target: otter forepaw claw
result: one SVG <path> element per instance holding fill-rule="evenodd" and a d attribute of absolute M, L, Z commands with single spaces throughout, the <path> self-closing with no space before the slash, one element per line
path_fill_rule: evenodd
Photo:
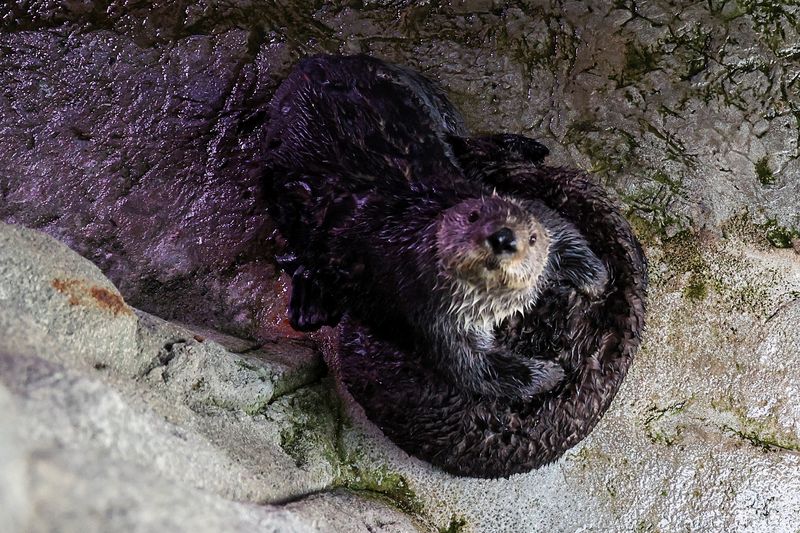
<path fill-rule="evenodd" d="M 325 325 L 335 325 L 339 320 L 341 315 L 326 306 L 322 287 L 312 275 L 312 273 L 301 266 L 297 268 L 292 278 L 292 291 L 288 311 L 290 323 L 293 328 L 299 331 L 314 331 Z"/>
<path fill-rule="evenodd" d="M 275 260 L 277 265 L 291 275 L 295 272 L 299 265 L 299 257 L 294 253 L 288 253 L 281 255 L 275 256 Z"/>

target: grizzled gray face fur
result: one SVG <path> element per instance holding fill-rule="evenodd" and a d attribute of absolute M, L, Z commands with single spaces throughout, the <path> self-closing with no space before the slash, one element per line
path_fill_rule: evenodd
<path fill-rule="evenodd" d="M 440 218 L 437 230 L 437 246 L 442 283 L 451 296 L 449 313 L 455 313 L 465 322 L 462 326 L 485 328 L 493 326 L 512 314 L 523 310 L 527 303 L 535 301 L 540 280 L 548 262 L 550 238 L 546 230 L 533 214 L 511 199 L 494 195 L 489 197 L 468 199 L 445 211 Z"/>
<path fill-rule="evenodd" d="M 440 220 L 437 237 L 441 268 L 450 275 L 472 286 L 477 290 L 504 291 L 526 291 L 531 288 L 544 269 L 547 259 L 550 240 L 543 226 L 515 201 L 497 196 L 486 198 L 469 199 L 445 211 Z"/>

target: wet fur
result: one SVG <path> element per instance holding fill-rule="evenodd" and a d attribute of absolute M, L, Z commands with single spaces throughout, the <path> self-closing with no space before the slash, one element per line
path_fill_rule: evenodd
<path fill-rule="evenodd" d="M 552 392 L 523 401 L 464 396 L 427 364 L 426 354 L 403 348 L 354 321 L 344 320 L 337 351 L 329 356 L 334 369 L 371 420 L 402 449 L 458 475 L 481 477 L 505 477 L 550 463 L 589 434 L 609 406 L 627 372 L 640 343 L 644 327 L 647 274 L 645 257 L 630 227 L 603 190 L 577 171 L 514 163 L 493 182 L 504 192 L 519 198 L 537 199 L 572 222 L 602 259 L 610 275 L 601 299 L 592 299 L 568 283 L 549 284 L 533 307 L 501 324 L 496 331 L 496 341 L 520 357 L 531 353 L 557 360 L 566 372 L 564 382 Z"/>
<path fill-rule="evenodd" d="M 524 269 L 524 289 L 502 290 L 508 282 L 486 287 L 490 283 L 486 279 L 491 273 L 482 272 L 475 284 L 465 275 L 440 275 L 440 285 L 434 293 L 437 298 L 432 316 L 422 315 L 425 320 L 433 319 L 431 326 L 417 325 L 420 329 L 427 332 L 431 353 L 439 362 L 438 367 L 451 381 L 471 391 L 492 397 L 529 398 L 552 389 L 564 378 L 564 371 L 555 358 L 530 357 L 537 352 L 528 352 L 525 358 L 512 354 L 497 340 L 495 331 L 509 318 L 518 318 L 534 306 L 542 293 L 553 283 L 570 283 L 589 298 L 596 298 L 605 290 L 608 279 L 606 268 L 594 254 L 576 228 L 539 201 L 515 202 L 540 232 L 536 245 L 539 249 L 531 260 L 536 270 Z M 468 246 L 452 237 L 439 245 L 438 255 L 440 263 L 446 259 L 461 261 Z M 456 225 L 457 231 L 469 235 L 468 231 Z M 450 250 L 445 243 L 453 241 L 455 245 Z M 443 266 L 439 272 L 447 272 L 450 268 Z M 529 380 L 520 379 L 530 372 Z"/>
<path fill-rule="evenodd" d="M 530 280 L 530 285 L 507 298 L 496 288 L 483 291 L 442 269 L 443 248 L 437 240 L 444 211 L 487 197 L 486 203 L 515 202 L 496 197 L 488 183 L 465 169 L 463 152 L 470 152 L 469 140 L 460 145 L 451 139 L 467 134 L 459 115 L 437 88 L 416 73 L 361 56 L 346 58 L 323 56 L 303 61 L 278 90 L 271 105 L 270 124 L 265 153 L 271 212 L 288 244 L 280 263 L 293 279 L 290 316 L 294 328 L 307 331 L 338 323 L 344 312 L 401 348 L 421 351 L 462 394 L 529 399 L 560 384 L 565 373 L 557 359 L 540 357 L 536 352 L 515 353 L 496 341 L 496 330 L 505 318 L 524 312 L 548 283 L 569 282 L 595 298 L 602 293 L 607 276 L 603 265 L 577 230 L 553 211 L 532 200 L 524 207 L 527 214 L 546 226 L 551 245 L 542 275 Z M 530 157 L 530 144 L 513 136 L 497 137 L 498 150 Z"/>

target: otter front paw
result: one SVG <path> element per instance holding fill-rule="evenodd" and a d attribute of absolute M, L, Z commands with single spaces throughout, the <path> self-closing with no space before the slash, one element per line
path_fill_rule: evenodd
<path fill-rule="evenodd" d="M 463 384 L 469 389 L 483 396 L 503 398 L 511 400 L 516 399 L 528 400 L 537 395 L 551 391 L 563 381 L 565 373 L 562 367 L 556 361 L 536 359 L 525 359 L 507 352 L 503 351 L 483 354 L 482 364 L 474 368 L 481 368 L 480 372 L 459 376 Z"/>
<path fill-rule="evenodd" d="M 290 324 L 297 331 L 314 331 L 325 325 L 335 326 L 342 316 L 329 301 L 331 299 L 320 282 L 314 276 L 310 271 L 299 265 L 292 276 L 292 289 L 288 311 Z"/>
<path fill-rule="evenodd" d="M 590 300 L 597 300 L 605 293 L 608 287 L 610 279 L 608 271 L 601 261 L 597 260 L 594 264 L 587 260 L 588 269 L 581 275 L 577 275 L 573 276 L 578 291 Z"/>
<path fill-rule="evenodd" d="M 530 359 L 525 361 L 527 367 L 530 373 L 529 383 L 520 389 L 520 398 L 527 399 L 551 391 L 563 381 L 565 377 L 565 373 L 563 367 L 555 361 Z"/>
<path fill-rule="evenodd" d="M 549 264 L 553 271 L 554 275 L 570 283 L 581 293 L 586 297 L 592 300 L 600 298 L 607 290 L 611 277 L 608 268 L 601 258 L 594 253 L 585 237 L 574 225 L 555 213 L 538 204 L 532 203 L 531 209 L 539 212 L 541 218 L 545 219 L 551 236 L 551 255 Z"/>

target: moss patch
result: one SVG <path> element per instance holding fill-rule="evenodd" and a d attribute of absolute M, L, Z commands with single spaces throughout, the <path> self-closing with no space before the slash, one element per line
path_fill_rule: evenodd
<path fill-rule="evenodd" d="M 604 127 L 601 121 L 588 118 L 583 120 L 575 121 L 568 126 L 563 142 L 568 145 L 572 145 L 589 158 L 590 162 L 589 172 L 596 174 L 611 182 L 619 175 L 623 173 L 632 166 L 635 159 L 635 153 L 639 145 L 634 135 L 619 128 Z"/>
<path fill-rule="evenodd" d="M 689 230 L 684 230 L 672 237 L 664 240 L 663 245 L 665 255 L 676 269 L 682 272 L 687 272 L 706 268 L 706 263 L 700 252 L 700 245 L 696 235 Z"/>
<path fill-rule="evenodd" d="M 777 248 L 789 248 L 793 247 L 793 241 L 800 238 L 800 231 L 795 228 L 790 228 L 779 225 L 777 221 L 773 219 L 770 219 L 762 226 L 765 232 L 765 236 L 770 245 Z"/>
<path fill-rule="evenodd" d="M 679 60 L 678 65 L 685 65 L 685 70 L 680 79 L 686 81 L 705 71 L 710 63 L 712 54 L 713 29 L 699 24 L 695 24 L 670 33 L 665 40 L 665 45 L 672 45 L 676 48 L 672 53 L 672 57 Z"/>
<path fill-rule="evenodd" d="M 350 448 L 346 448 L 343 438 L 345 431 L 350 424 L 344 405 L 340 400 L 337 404 L 338 425 L 335 439 L 339 470 L 333 483 L 334 487 L 339 487 L 358 492 L 367 497 L 372 496 L 384 500 L 405 512 L 426 520 L 422 513 L 424 506 L 422 502 L 411 489 L 406 478 L 400 474 L 391 471 L 384 466 L 366 469 L 363 465 L 366 461 Z"/>
<path fill-rule="evenodd" d="M 296 466 L 302 468 L 321 459 L 335 466 L 339 463 L 339 455 L 336 450 L 336 437 L 339 420 L 338 415 L 338 397 L 329 382 L 319 385 L 301 389 L 291 394 L 279 398 L 270 404 L 268 409 L 264 409 L 264 415 L 280 423 L 281 427 L 279 444 L 282 450 L 295 461 Z"/>
<path fill-rule="evenodd" d="M 776 219 L 769 218 L 764 224 L 759 224 L 752 221 L 748 212 L 731 218 L 721 225 L 725 237 L 735 236 L 742 241 L 763 249 L 774 248 L 793 248 L 795 240 L 800 239 L 800 229 L 797 227 L 781 226 Z"/>
<path fill-rule="evenodd" d="M 708 289 L 704 278 L 698 274 L 693 272 L 688 283 L 683 290 L 683 296 L 689 300 L 698 301 L 704 300 L 708 294 Z"/>
<path fill-rule="evenodd" d="M 376 493 L 386 497 L 400 509 L 405 512 L 413 514 L 420 515 L 424 507 L 423 503 L 410 488 L 408 482 L 404 476 L 390 471 L 384 467 L 371 470 L 364 470 L 352 462 L 348 462 L 344 467 L 337 480 L 336 485 L 358 492 Z"/>
<path fill-rule="evenodd" d="M 691 231 L 685 230 L 680 232 L 672 238 L 664 239 L 662 248 L 665 260 L 675 272 L 689 275 L 689 279 L 682 291 L 684 297 L 693 301 L 702 301 L 709 295 L 709 283 L 716 288 L 717 284 L 712 282 L 709 265 L 701 253 L 698 238 Z"/>
<path fill-rule="evenodd" d="M 754 26 L 763 42 L 774 52 L 787 44 L 786 28 L 798 27 L 800 23 L 800 15 L 793 7 L 795 2 L 787 2 L 756 0 L 736 0 L 737 9 L 727 18 L 732 19 L 746 14 L 753 20 Z"/>
<path fill-rule="evenodd" d="M 760 183 L 764 186 L 773 185 L 776 180 L 774 175 L 768 164 L 768 158 L 765 156 L 757 161 L 755 164 L 755 169 L 756 175 Z"/>
<path fill-rule="evenodd" d="M 620 72 L 613 77 L 618 89 L 632 84 L 640 80 L 643 75 L 659 68 L 659 62 L 661 54 L 657 47 L 653 47 L 634 42 L 628 42 L 626 45 L 624 63 Z"/>
<path fill-rule="evenodd" d="M 689 228 L 689 219 L 677 213 L 675 208 L 685 196 L 682 179 L 658 170 L 648 175 L 648 183 L 629 193 L 622 193 L 622 198 L 627 206 L 626 215 L 636 231 L 640 239 L 649 244 L 659 244 L 661 240 L 668 238 L 668 232 L 680 232 Z"/>
<path fill-rule="evenodd" d="M 782 450 L 791 451 L 800 451 L 800 443 L 794 438 L 768 433 L 770 432 L 761 432 L 750 429 L 735 429 L 728 426 L 726 429 L 737 437 L 766 452 Z"/>
<path fill-rule="evenodd" d="M 465 518 L 452 515 L 450 521 L 446 527 L 442 527 L 438 528 L 438 533 L 460 533 L 465 530 L 467 523 Z"/>
<path fill-rule="evenodd" d="M 658 64 L 658 55 L 653 48 L 646 46 L 640 46 L 635 43 L 628 43 L 626 49 L 624 70 L 630 73 L 645 73 L 656 69 Z"/>
<path fill-rule="evenodd" d="M 669 405 L 665 407 L 660 407 L 656 405 L 651 406 L 648 410 L 644 421 L 644 430 L 650 441 L 655 444 L 659 444 L 667 446 L 671 446 L 680 441 L 684 428 L 682 424 L 671 424 L 671 419 L 684 411 L 689 404 L 691 400 L 687 399 Z"/>
<path fill-rule="evenodd" d="M 800 452 L 800 441 L 794 433 L 783 428 L 774 417 L 768 416 L 761 418 L 754 418 L 747 416 L 745 408 L 738 404 L 734 398 L 728 397 L 721 400 L 712 401 L 711 405 L 717 411 L 724 414 L 733 415 L 734 420 L 727 424 L 722 424 L 722 429 L 731 435 L 745 442 L 766 452 L 789 451 Z"/>

